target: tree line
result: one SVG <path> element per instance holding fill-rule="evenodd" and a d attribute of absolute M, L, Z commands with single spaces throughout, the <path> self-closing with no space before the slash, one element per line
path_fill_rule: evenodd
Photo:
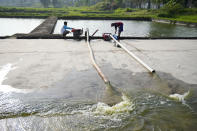
<path fill-rule="evenodd" d="M 50 4 L 51 5 L 52 4 L 54 8 L 57 8 L 62 6 L 62 1 L 60 0 L 40 0 L 40 1 L 43 6 L 43 7 L 48 8 Z"/>
<path fill-rule="evenodd" d="M 172 6 L 176 4 L 178 4 L 178 5 L 183 7 L 184 8 L 194 8 L 192 7 L 196 8 L 197 6 L 197 0 L 103 0 L 102 3 L 103 8 L 109 9 L 111 10 L 119 8 L 138 8 L 155 9 L 159 9 L 165 5 L 170 3 L 171 5 L 172 3 Z M 100 4 L 101 6 L 101 3 Z"/>
<path fill-rule="evenodd" d="M 180 5 L 185 8 L 196 8 L 197 6 L 197 0 L 0 0 L 0 5 L 3 6 L 15 6 L 30 7 L 36 5 L 41 6 L 45 8 L 52 7 L 57 8 L 61 8 L 67 6 L 75 6 L 79 7 L 80 6 L 92 6 L 94 5 L 102 8 L 106 10 L 113 10 L 119 8 L 139 8 L 154 9 L 158 9 L 162 7 L 168 3 L 176 3 Z"/>
<path fill-rule="evenodd" d="M 171 2 L 172 3 L 174 2 L 180 4 L 182 7 L 187 8 L 197 7 L 197 0 L 73 0 L 69 2 L 69 0 L 40 0 L 40 1 L 44 7 L 49 7 L 50 4 L 52 4 L 54 8 L 61 7 L 63 3 L 70 4 L 67 6 L 89 6 L 97 4 L 103 4 L 103 6 L 106 6 L 106 9 L 110 9 L 111 10 L 119 8 L 137 8 L 158 9 L 165 5 L 166 4 Z"/>

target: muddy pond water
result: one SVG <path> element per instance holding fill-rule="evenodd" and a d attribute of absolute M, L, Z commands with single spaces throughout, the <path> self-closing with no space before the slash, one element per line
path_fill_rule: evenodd
<path fill-rule="evenodd" d="M 112 90 L 103 90 L 104 85 L 99 77 L 94 77 L 97 75 L 94 69 L 79 71 L 72 70 L 61 80 L 52 85 L 53 88 L 47 87 L 41 89 L 33 90 L 17 89 L 3 84 L 4 78 L 0 79 L 0 127 L 1 130 L 35 130 L 50 131 L 58 130 L 62 131 L 67 130 L 72 130 L 76 131 L 81 130 L 92 130 L 137 131 L 166 131 L 170 130 L 177 131 L 195 131 L 197 123 L 197 89 L 196 91 L 197 85 L 193 84 L 189 84 L 177 79 L 170 74 L 162 72 L 158 72 L 152 75 L 146 72 L 138 73 L 130 72 L 129 70 L 115 69 L 109 65 L 107 65 L 101 68 L 105 71 L 112 72 L 108 75 L 113 81 L 112 85 L 121 89 L 123 94 L 122 101 L 116 105 L 110 106 L 103 102 L 102 101 L 102 96 L 98 94 L 111 94 Z M 9 71 L 14 70 L 14 66 L 10 64 L 2 66 L 0 70 L 1 76 L 5 76 Z M 182 94 L 178 99 L 174 99 L 168 95 L 173 93 Z M 166 79 L 161 80 L 159 76 Z M 187 93 L 192 94 L 190 97 Z"/>

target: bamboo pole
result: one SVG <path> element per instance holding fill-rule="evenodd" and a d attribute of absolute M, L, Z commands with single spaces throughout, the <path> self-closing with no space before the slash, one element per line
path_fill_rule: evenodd
<path fill-rule="evenodd" d="M 130 51 L 124 46 L 119 42 L 111 35 L 109 36 L 123 49 L 131 56 L 142 65 L 150 72 L 153 73 L 156 71 L 150 67 L 139 58 L 134 54 Z"/>

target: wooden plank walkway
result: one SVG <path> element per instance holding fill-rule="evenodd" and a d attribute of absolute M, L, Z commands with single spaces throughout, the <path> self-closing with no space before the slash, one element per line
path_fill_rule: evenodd
<path fill-rule="evenodd" d="M 54 30 L 55 26 L 57 22 L 57 20 L 58 18 L 54 16 L 50 16 L 52 17 L 49 17 L 42 23 L 29 33 L 28 35 L 41 35 L 52 34 Z"/>

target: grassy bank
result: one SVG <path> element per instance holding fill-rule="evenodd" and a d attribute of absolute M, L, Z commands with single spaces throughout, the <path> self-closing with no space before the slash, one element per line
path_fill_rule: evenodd
<path fill-rule="evenodd" d="M 74 7 L 62 8 L 22 8 L 4 7 L 0 7 L 0 17 L 5 17 L 24 18 L 45 18 L 49 16 L 57 16 L 58 18 L 73 19 L 127 19 L 146 20 L 151 20 L 151 18 L 162 19 L 174 20 L 179 21 L 197 23 L 197 13 L 195 13 L 196 10 L 197 12 L 197 9 L 192 9 L 195 11 L 194 12 L 186 11 L 186 13 L 182 13 L 182 14 L 172 18 L 160 17 L 159 18 L 159 14 L 162 12 L 160 10 L 156 10 L 136 9 L 127 9 L 129 8 L 123 9 L 118 9 L 111 11 L 99 11 L 92 7 L 91 8 L 87 7 L 82 7 L 78 8 Z"/>

